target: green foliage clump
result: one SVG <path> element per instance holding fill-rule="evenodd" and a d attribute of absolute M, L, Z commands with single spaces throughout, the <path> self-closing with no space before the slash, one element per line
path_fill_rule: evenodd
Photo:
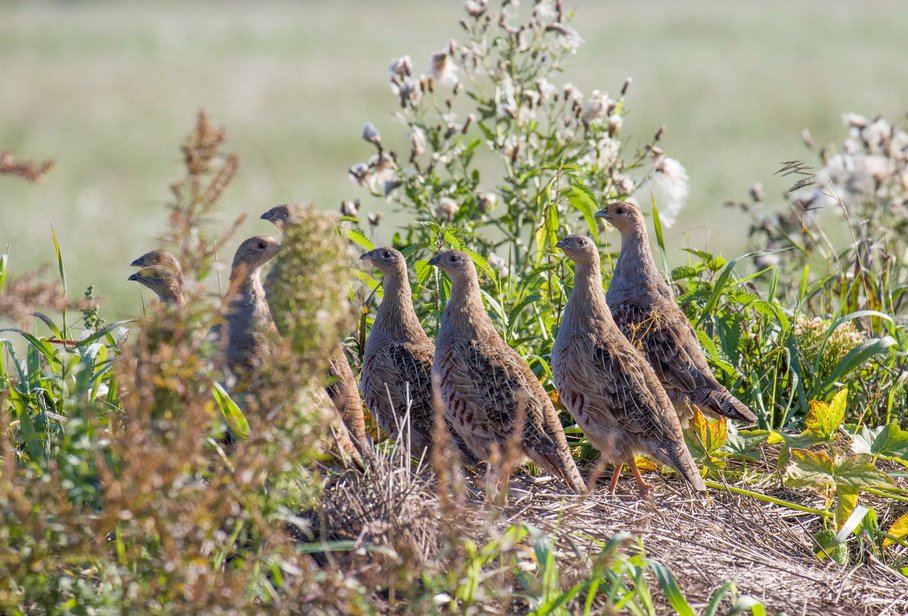
<path fill-rule="evenodd" d="M 284 226 L 281 250 L 268 277 L 269 306 L 278 329 L 288 341 L 303 370 L 311 374 L 319 374 L 326 369 L 330 355 L 324 352 L 340 341 L 353 326 L 352 312 L 348 297 L 354 278 L 352 272 L 353 260 L 346 242 L 337 232 L 338 221 L 334 217 L 320 213 L 309 207 L 300 209 L 298 220 Z"/>

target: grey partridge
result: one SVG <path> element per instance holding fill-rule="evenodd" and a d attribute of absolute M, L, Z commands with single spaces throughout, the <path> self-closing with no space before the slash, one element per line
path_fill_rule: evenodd
<path fill-rule="evenodd" d="M 226 354 L 228 368 L 237 375 L 255 373 L 267 359 L 269 346 L 268 335 L 275 330 L 260 276 L 262 267 L 277 254 L 281 246 L 276 239 L 266 236 L 256 236 L 243 241 L 236 252 L 231 269 L 230 282 L 225 299 L 227 305 L 225 317 L 227 337 Z"/>
<path fill-rule="evenodd" d="M 138 282 L 155 293 L 161 302 L 166 304 L 181 305 L 184 303 L 184 298 L 181 284 L 171 271 L 156 267 L 146 267 L 134 273 L 128 277 L 128 280 Z"/>
<path fill-rule="evenodd" d="M 414 310 L 404 255 L 392 248 L 379 248 L 363 254 L 360 258 L 381 271 L 383 275 L 383 299 L 379 306 L 365 346 L 362 377 L 362 386 L 367 408 L 383 431 L 393 438 L 397 438 L 404 426 L 404 415 L 409 410 L 409 452 L 418 458 L 431 448 L 434 431 L 434 413 L 432 383 L 432 364 L 436 348 L 423 329 Z M 464 463 L 471 465 L 476 462 L 461 438 L 445 423 Z"/>
<path fill-rule="evenodd" d="M 148 252 L 131 262 L 130 266 L 142 268 L 137 272 L 129 276 L 128 280 L 138 282 L 153 291 L 161 301 L 167 304 L 183 305 L 184 301 L 183 288 L 184 281 L 182 268 L 176 258 L 169 252 L 162 250 L 153 250 Z"/>
<path fill-rule="evenodd" d="M 705 490 L 705 485 L 685 445 L 679 420 L 667 395 L 644 356 L 625 338 L 612 319 L 603 290 L 598 249 L 590 239 L 579 236 L 569 236 L 556 244 L 575 262 L 574 283 L 552 351 L 552 369 L 559 397 L 593 445 L 600 450 L 603 459 L 617 464 L 609 488 L 613 492 L 623 464 L 629 463 L 644 494 L 648 488 L 633 461 L 635 455 L 646 455 L 676 470 L 696 490 Z"/>
<path fill-rule="evenodd" d="M 694 405 L 703 411 L 750 423 L 757 421 L 754 413 L 721 385 L 711 372 L 692 325 L 675 301 L 671 290 L 658 271 L 649 247 L 645 221 L 639 207 L 630 203 L 616 201 L 594 215 L 605 220 L 621 232 L 622 245 L 607 295 L 607 300 L 616 323 L 627 338 L 643 351 L 672 401 L 683 423 L 690 419 Z"/>
<path fill-rule="evenodd" d="M 331 357 L 327 373 L 329 383 L 325 389 L 340 414 L 354 439 L 363 446 L 368 446 L 369 440 L 366 431 L 363 404 L 354 374 L 348 363 L 343 348 L 339 345 Z M 270 209 L 259 217 L 269 222 L 282 231 L 290 225 L 299 224 L 301 213 L 300 207 L 293 204 L 281 204 Z M 267 295 L 269 272 L 264 285 Z"/>
<path fill-rule="evenodd" d="M 571 455 L 557 412 L 538 379 L 521 356 L 507 345 L 498 333 L 483 307 L 476 269 L 468 255 L 459 251 L 447 251 L 436 255 L 428 263 L 441 269 L 451 280 L 451 291 L 440 325 L 433 365 L 433 386 L 443 405 L 445 416 L 479 460 L 489 461 L 495 450 L 505 451 L 515 444 L 521 456 L 526 455 L 548 472 L 559 477 L 577 493 L 586 493 L 586 486 Z"/>

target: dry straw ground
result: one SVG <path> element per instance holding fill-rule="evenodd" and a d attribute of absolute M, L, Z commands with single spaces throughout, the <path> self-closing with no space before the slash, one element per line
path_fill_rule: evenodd
<path fill-rule="evenodd" d="M 670 568 L 691 607 L 698 613 L 706 609 L 717 588 L 731 580 L 740 595 L 749 595 L 764 605 L 769 613 L 898 615 L 908 612 L 908 580 L 867 552 L 863 563 L 845 567 L 815 555 L 818 548 L 812 536 L 821 528 L 818 517 L 716 488 L 702 496 L 693 494 L 675 477 L 646 476 L 653 486 L 650 500 L 641 498 L 629 473 L 620 481 L 616 494 L 608 494 L 603 484 L 586 496 L 574 496 L 551 478 L 537 479 L 518 474 L 512 477 L 506 506 L 490 504 L 478 477 L 468 477 L 460 505 L 440 504 L 434 475 L 409 472 L 396 452 L 374 456 L 364 472 L 353 468 L 327 485 L 320 514 L 321 540 L 352 542 L 349 552 L 328 557 L 331 566 L 356 571 L 359 576 L 389 579 L 391 570 L 444 570 L 450 556 L 445 538 L 472 539 L 479 547 L 500 538 L 517 524 L 531 525 L 552 539 L 558 568 L 564 588 L 588 578 L 605 543 L 625 533 L 624 550 L 627 555 L 639 553 Z M 528 607 L 513 581 L 487 609 L 526 613 Z M 821 498 L 767 483 L 761 492 L 809 507 L 819 506 Z M 870 503 L 884 517 L 898 517 L 892 502 L 881 499 Z M 665 594 L 655 590 L 653 597 L 658 614 L 673 612 Z M 521 565 L 538 575 L 542 560 L 536 554 Z M 599 596 L 593 611 L 613 609 Z M 394 612 L 394 601 L 389 599 L 380 609 Z M 582 611 L 582 600 L 571 606 L 572 614 Z M 754 489 L 754 483 L 730 486 Z"/>

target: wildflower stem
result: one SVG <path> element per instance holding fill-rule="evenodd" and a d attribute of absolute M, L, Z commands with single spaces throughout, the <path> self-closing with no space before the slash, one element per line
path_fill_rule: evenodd
<path fill-rule="evenodd" d="M 903 502 L 908 502 L 908 497 L 896 494 L 886 490 L 877 489 L 873 488 L 865 488 L 863 491 L 869 494 Z"/>
<path fill-rule="evenodd" d="M 734 493 L 749 496 L 762 501 L 780 505 L 787 508 L 827 518 L 834 517 L 831 512 L 808 507 L 748 490 L 741 488 L 734 487 L 707 480 L 705 483 L 708 487 L 715 489 L 724 490 Z"/>

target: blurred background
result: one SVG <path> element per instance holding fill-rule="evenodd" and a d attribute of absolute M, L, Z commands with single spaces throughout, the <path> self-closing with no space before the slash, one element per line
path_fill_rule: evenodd
<path fill-rule="evenodd" d="M 387 82 L 387 66 L 394 57 L 409 53 L 418 72 L 427 70 L 430 54 L 460 35 L 461 2 L 433 0 L 335 1 L 319 2 L 1 2 L 0 12 L 0 150 L 12 148 L 21 159 L 54 159 L 57 165 L 41 185 L 0 177 L 0 252 L 9 252 L 12 276 L 55 259 L 50 227 L 55 227 L 65 257 L 71 294 L 78 294 L 91 283 L 107 302 L 102 312 L 110 319 L 133 315 L 140 310 L 139 286 L 126 281 L 130 260 L 154 246 L 165 224 L 169 184 L 182 176 L 180 145 L 202 107 L 228 134 L 226 150 L 240 156 L 241 168 L 213 224 L 225 224 L 239 211 L 250 216 L 221 260 L 229 264 L 235 244 L 248 235 L 275 232 L 257 216 L 276 203 L 305 200 L 336 211 L 341 200 L 366 196 L 347 179 L 347 168 L 373 152 L 359 137 L 362 124 L 369 120 L 393 140 L 395 101 Z M 762 181 L 770 208 L 793 180 L 772 175 L 784 161 L 817 159 L 802 143 L 801 130 L 807 128 L 819 144 L 842 140 L 841 113 L 851 111 L 901 122 L 908 107 L 908 4 L 896 0 L 851 2 L 769 0 L 760 3 L 659 0 L 638 2 L 566 1 L 577 8 L 574 24 L 585 41 L 563 76 L 586 92 L 596 88 L 617 94 L 625 77 L 633 77 L 622 137 L 632 148 L 645 142 L 665 123 L 664 151 L 684 164 L 690 176 L 690 200 L 666 239 L 672 246 L 706 248 L 730 257 L 746 252 L 746 220 L 723 202 L 745 198 L 752 183 Z M 363 198 L 363 212 L 383 211 L 383 223 L 374 231 L 377 241 L 386 240 L 400 220 L 381 199 Z"/>

